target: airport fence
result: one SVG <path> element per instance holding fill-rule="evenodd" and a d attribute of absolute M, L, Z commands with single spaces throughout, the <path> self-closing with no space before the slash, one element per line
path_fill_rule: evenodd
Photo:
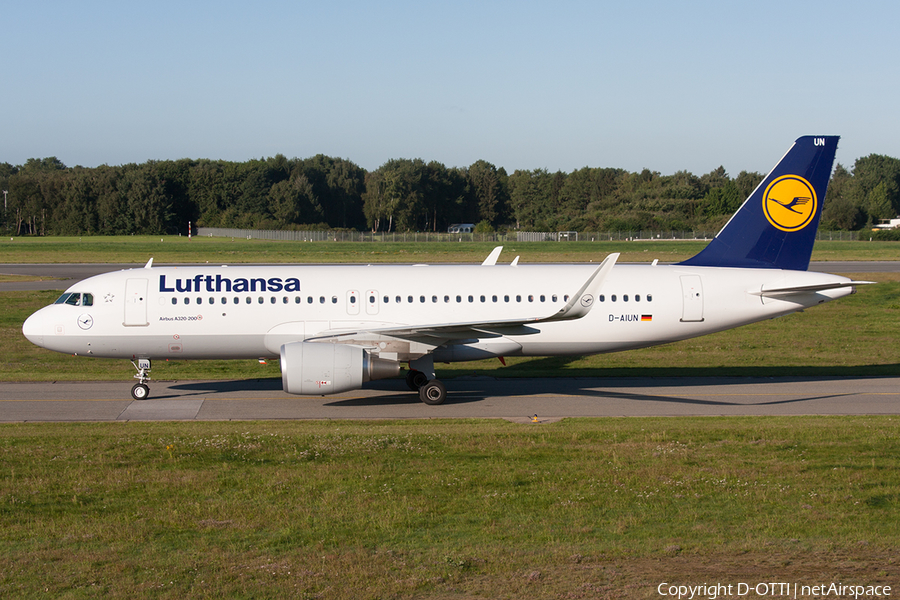
<path fill-rule="evenodd" d="M 464 233 L 424 232 L 383 232 L 266 230 L 198 227 L 197 236 L 308 242 L 497 242 L 524 242 L 547 241 L 564 243 L 569 242 L 656 240 L 710 240 L 717 232 L 699 231 L 627 231 L 581 232 L 568 231 L 552 232 Z M 849 231 L 818 231 L 816 240 L 859 240 L 861 232 Z"/>

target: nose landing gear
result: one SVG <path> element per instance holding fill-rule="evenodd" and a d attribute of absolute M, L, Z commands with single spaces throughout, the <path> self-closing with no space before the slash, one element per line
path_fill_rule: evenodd
<path fill-rule="evenodd" d="M 134 400 L 143 400 L 149 397 L 149 387 L 144 383 L 150 380 L 150 373 L 151 363 L 149 359 L 138 359 L 137 365 L 132 360 L 132 364 L 138 372 L 134 377 L 139 382 L 132 387 L 131 394 Z"/>

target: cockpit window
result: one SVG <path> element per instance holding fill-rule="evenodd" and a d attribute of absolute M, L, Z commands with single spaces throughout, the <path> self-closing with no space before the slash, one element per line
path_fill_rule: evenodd
<path fill-rule="evenodd" d="M 55 304 L 65 304 L 73 306 L 93 306 L 93 295 L 89 293 L 65 293 L 56 300 Z"/>

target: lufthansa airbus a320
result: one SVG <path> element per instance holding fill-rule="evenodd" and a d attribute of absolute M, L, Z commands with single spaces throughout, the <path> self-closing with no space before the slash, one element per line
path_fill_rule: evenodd
<path fill-rule="evenodd" d="M 498 264 L 499 247 L 480 265 L 428 265 L 152 267 L 152 258 L 145 267 L 94 276 L 70 287 L 55 303 L 32 314 L 23 325 L 23 334 L 38 346 L 70 354 L 131 360 L 137 371 L 132 397 L 146 399 L 152 359 L 254 359 L 279 357 L 284 390 L 290 394 L 325 395 L 361 388 L 367 381 L 400 375 L 401 364 L 408 364 L 407 383 L 427 405 L 444 403 L 448 390 L 435 376 L 434 363 L 514 356 L 586 355 L 634 349 L 695 337 L 799 311 L 853 293 L 856 282 L 844 277 L 807 271 L 838 142 L 837 136 L 800 137 L 719 233 L 698 255 L 675 265 L 617 265 L 618 254 L 611 254 L 598 264 L 540 265 Z"/>

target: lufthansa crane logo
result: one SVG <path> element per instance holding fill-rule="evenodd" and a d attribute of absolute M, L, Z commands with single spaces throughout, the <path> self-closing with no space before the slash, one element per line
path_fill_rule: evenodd
<path fill-rule="evenodd" d="M 767 187 L 763 196 L 763 210 L 768 221 L 777 229 L 788 232 L 799 231 L 812 222 L 817 212 L 817 198 L 814 188 L 802 177 L 795 175 L 786 175 L 776 179 Z"/>

